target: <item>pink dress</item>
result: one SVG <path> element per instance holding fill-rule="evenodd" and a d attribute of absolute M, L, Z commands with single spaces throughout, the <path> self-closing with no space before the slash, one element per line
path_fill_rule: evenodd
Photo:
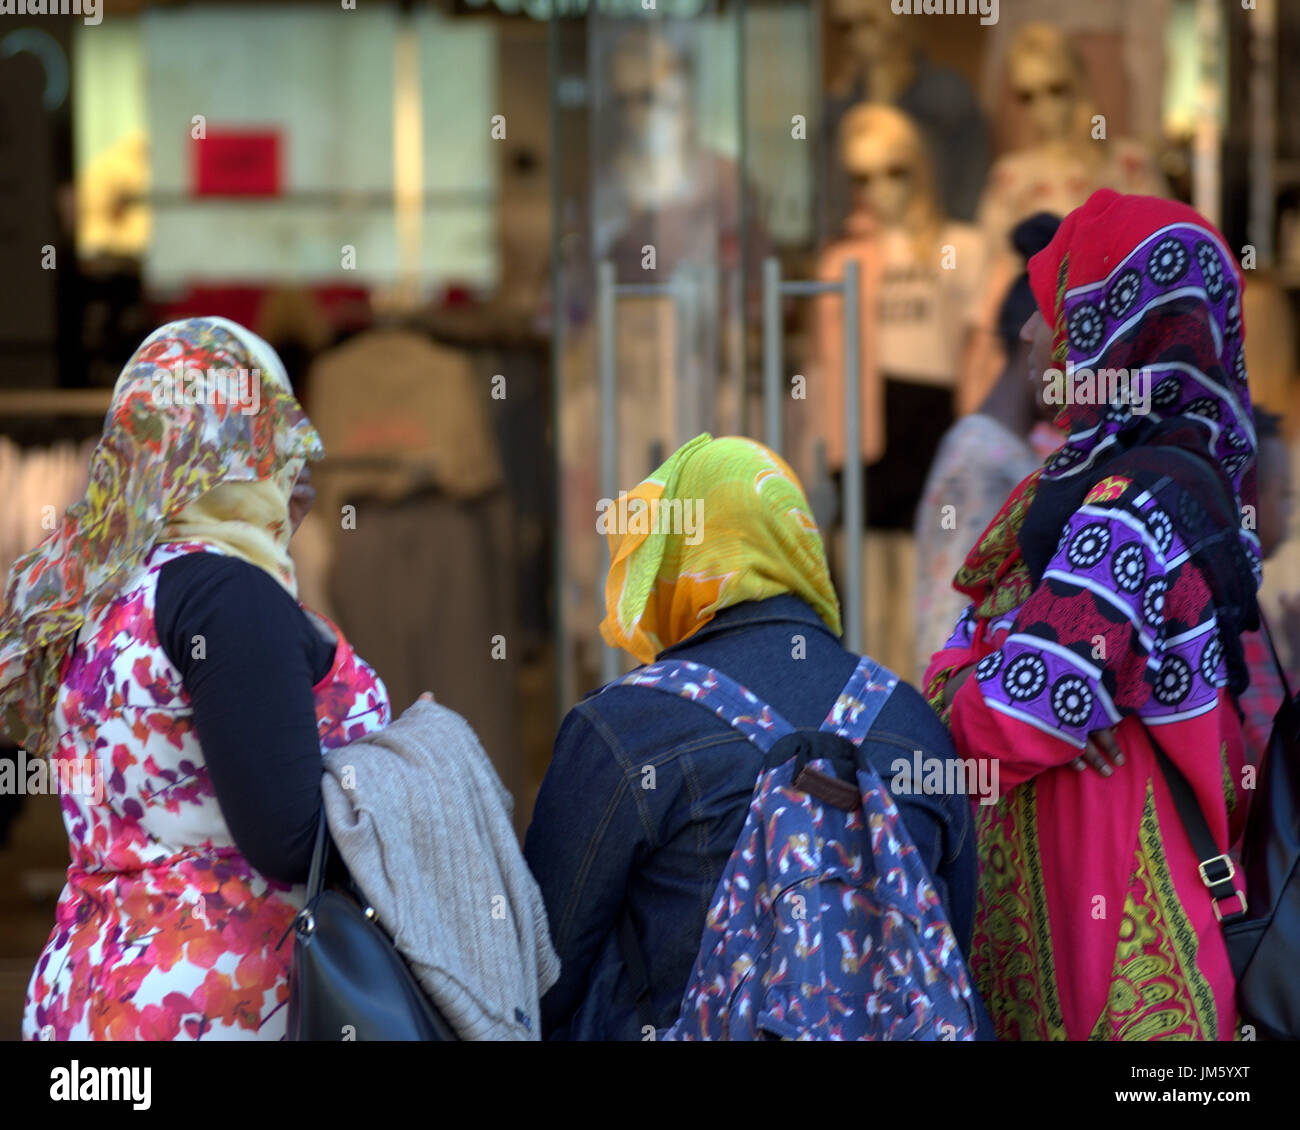
<path fill-rule="evenodd" d="M 283 1039 L 292 942 L 277 947 L 304 900 L 305 887 L 272 880 L 253 869 L 234 844 L 213 790 L 180 674 L 160 645 L 154 615 L 157 576 L 165 563 L 189 552 L 220 552 L 213 547 L 194 543 L 157 546 L 117 597 L 87 619 L 65 664 L 53 720 L 52 759 L 79 759 L 86 772 L 66 778 L 78 787 L 59 795 L 72 858 L 56 912 L 56 923 L 29 984 L 23 1020 L 24 1039 Z M 383 728 L 391 716 L 383 683 L 334 628 L 337 643 L 332 668 L 314 689 L 321 753 Z"/>

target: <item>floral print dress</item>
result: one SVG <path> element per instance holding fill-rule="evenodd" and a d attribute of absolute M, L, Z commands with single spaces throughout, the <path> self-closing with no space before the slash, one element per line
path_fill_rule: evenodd
<path fill-rule="evenodd" d="M 213 791 L 180 674 L 160 645 L 154 615 L 157 580 L 163 564 L 189 552 L 221 552 L 210 545 L 193 543 L 158 545 L 116 598 L 88 617 L 65 664 L 51 725 L 52 757 L 57 763 L 77 758 L 90 772 L 66 778 L 84 784 L 102 774 L 102 785 L 61 792 L 61 806 L 72 858 L 55 923 L 29 984 L 23 1022 L 24 1039 L 283 1039 L 292 945 L 278 946 L 305 897 L 305 887 L 272 880 L 253 869 L 236 848 Z M 332 669 L 315 687 L 316 714 L 322 753 L 387 725 L 391 714 L 384 684 L 335 629 L 337 642 Z"/>

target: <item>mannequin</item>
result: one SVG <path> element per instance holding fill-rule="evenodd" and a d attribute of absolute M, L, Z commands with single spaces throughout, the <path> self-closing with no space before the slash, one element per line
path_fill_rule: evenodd
<path fill-rule="evenodd" d="M 1064 33 L 1053 26 L 1032 23 L 1021 26 L 1012 42 L 1008 58 L 1008 78 L 1028 126 L 1031 144 L 997 159 L 980 205 L 979 221 L 990 247 L 1008 247 L 1012 228 L 1021 220 L 1039 211 L 1065 216 L 1099 188 L 1108 187 L 1124 193 L 1167 195 L 1167 185 L 1146 148 L 1133 140 L 1096 138 L 1081 60 Z"/>
<path fill-rule="evenodd" d="M 657 211 L 689 200 L 700 172 L 698 162 L 704 155 L 696 144 L 692 110 L 689 61 L 665 40 L 655 37 L 622 43 L 610 61 L 611 96 L 614 103 L 618 140 L 612 163 L 627 210 L 633 215 Z"/>
<path fill-rule="evenodd" d="M 1082 63 L 1064 31 L 1046 24 L 1026 23 L 1018 29 L 1008 52 L 1008 78 L 1031 140 L 1028 146 L 1000 157 L 993 166 L 979 208 L 978 222 L 989 254 L 989 275 L 981 288 L 985 298 L 978 321 L 980 329 L 967 359 L 960 413 L 973 411 L 988 391 L 1005 362 L 995 331 L 998 298 L 1025 266 L 1010 250 L 1012 230 L 1020 221 L 1040 211 L 1065 216 L 1100 188 L 1109 187 L 1123 193 L 1168 196 L 1168 185 L 1145 146 L 1131 139 L 1094 137 L 1093 109 L 1089 102 Z"/>
<path fill-rule="evenodd" d="M 1293 392 L 1297 367 L 1297 329 L 1289 295 L 1281 280 L 1271 272 L 1256 270 L 1242 293 L 1242 312 L 1244 321 L 1251 329 L 1246 346 L 1246 360 L 1253 403 L 1281 415 L 1290 431 L 1300 420 L 1300 405 Z"/>
<path fill-rule="evenodd" d="M 828 247 L 819 260 L 818 278 L 839 281 L 849 260 L 859 262 L 862 457 L 866 473 L 865 639 L 868 652 L 898 672 L 912 670 L 913 517 L 928 467 L 941 438 L 954 419 L 954 399 L 968 327 L 984 268 L 983 245 L 974 227 L 945 220 L 935 189 L 933 171 L 924 137 L 906 115 L 885 104 L 862 104 L 845 115 L 839 153 L 856 191 L 844 238 Z M 808 442 L 824 442 L 831 472 L 841 472 L 845 461 L 843 441 L 843 298 L 828 294 L 816 300 L 817 381 L 808 435 L 804 435 L 804 467 Z"/>
<path fill-rule="evenodd" d="M 828 151 L 834 151 L 843 117 L 853 106 L 865 100 L 892 105 L 913 117 L 928 145 L 934 165 L 939 196 L 945 213 L 959 220 L 973 220 L 989 162 L 988 130 L 975 95 L 966 80 L 954 70 L 931 63 L 919 47 L 917 22 L 894 15 L 889 0 L 831 0 L 832 45 L 842 46 L 842 62 L 832 84 L 825 116 L 825 137 Z M 839 232 L 852 207 L 850 185 L 840 166 L 833 166 L 827 181 L 825 224 L 829 232 Z"/>
<path fill-rule="evenodd" d="M 758 265 L 767 250 L 753 202 L 741 213 L 742 176 L 738 163 L 704 143 L 697 125 L 697 56 L 685 27 L 663 28 L 631 20 L 600 60 L 592 120 L 592 238 L 568 251 L 573 277 L 589 297 L 583 317 L 571 323 L 566 339 L 560 431 L 565 623 L 576 648 L 582 689 L 591 684 L 604 646 L 598 633 L 608 552 L 595 530 L 596 500 L 642 479 L 677 446 L 701 431 L 738 431 L 741 304 L 749 296 L 756 312 Z M 678 306 L 666 295 L 624 297 L 617 304 L 615 344 L 618 446 L 615 482 L 599 481 L 600 399 L 594 299 L 595 261 L 612 260 L 619 284 L 679 282 L 690 288 L 691 299 Z M 748 257 L 752 296 L 743 293 L 742 248 Z"/>
<path fill-rule="evenodd" d="M 634 26 L 613 44 L 606 65 L 608 116 L 597 116 L 594 159 L 594 241 L 598 256 L 614 258 L 621 282 L 664 281 L 680 264 L 714 262 L 721 272 L 739 269 L 742 233 L 740 229 L 741 181 L 739 164 L 701 141 L 696 120 L 697 85 L 696 62 L 689 47 L 660 32 Z M 761 228 L 754 225 L 751 207 L 747 221 L 752 252 L 761 256 Z M 644 247 L 651 243 L 655 249 L 655 266 L 646 267 Z M 607 110 L 598 99 L 598 110 Z"/>

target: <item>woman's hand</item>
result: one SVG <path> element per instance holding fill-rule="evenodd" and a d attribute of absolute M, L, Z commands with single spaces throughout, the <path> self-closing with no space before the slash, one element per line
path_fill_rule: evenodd
<path fill-rule="evenodd" d="M 1080 773 L 1091 767 L 1105 777 L 1113 776 L 1114 768 L 1124 766 L 1125 759 L 1115 740 L 1113 727 L 1090 732 L 1083 754 L 1071 763 Z M 943 702 L 946 709 L 950 708 L 956 695 L 976 666 L 972 663 L 958 669 L 951 675 L 943 689 Z"/>
<path fill-rule="evenodd" d="M 1104 729 L 1091 732 L 1084 753 L 1072 763 L 1080 773 L 1090 766 L 1107 778 L 1113 774 L 1112 764 L 1117 767 L 1122 766 L 1125 760 L 1115 741 L 1113 729 Z"/>
<path fill-rule="evenodd" d="M 1108 728 L 1091 732 L 1083 754 L 1072 763 L 1077 771 L 1084 771 L 1090 766 L 1105 777 L 1113 776 L 1113 767 L 1121 767 L 1126 761 L 1115 740 L 1113 729 Z M 975 664 L 969 664 L 954 672 L 945 685 L 943 691 L 944 708 L 950 708 L 957 693 L 974 669 Z"/>

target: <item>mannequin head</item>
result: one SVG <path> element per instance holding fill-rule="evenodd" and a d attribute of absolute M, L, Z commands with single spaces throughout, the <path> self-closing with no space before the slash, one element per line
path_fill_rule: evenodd
<path fill-rule="evenodd" d="M 1085 137 L 1089 114 L 1083 89 L 1084 75 L 1081 61 L 1063 31 L 1050 25 L 1032 23 L 1021 26 L 1010 47 L 1008 63 L 1010 83 L 1016 100 L 1026 117 L 1034 145 L 1079 141 Z"/>
<path fill-rule="evenodd" d="M 843 36 L 843 44 L 854 67 L 867 67 L 910 54 L 913 45 L 909 35 L 910 23 L 907 18 L 895 15 L 891 9 L 890 0 L 830 0 L 830 15 L 837 32 Z"/>
<path fill-rule="evenodd" d="M 673 154 L 688 145 L 691 129 L 691 84 L 690 61 L 684 52 L 660 35 L 639 30 L 625 35 L 611 53 L 609 67 L 609 92 L 615 110 L 619 144 L 654 155 Z"/>
<path fill-rule="evenodd" d="M 936 234 L 942 219 L 935 190 L 931 159 L 923 137 L 907 115 L 890 106 L 876 103 L 862 103 L 850 110 L 842 122 L 840 136 L 841 159 L 854 185 L 854 207 L 865 212 L 882 228 L 904 228 L 921 239 Z"/>

